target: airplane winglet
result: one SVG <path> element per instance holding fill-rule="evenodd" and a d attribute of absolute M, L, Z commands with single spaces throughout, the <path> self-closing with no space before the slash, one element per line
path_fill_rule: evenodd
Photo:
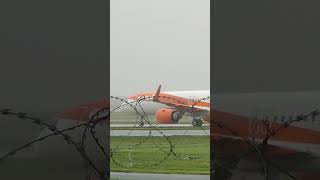
<path fill-rule="evenodd" d="M 160 92 L 161 88 L 161 85 L 159 85 L 159 86 L 154 96 L 153 95 L 153 100 L 156 101 L 160 100 L 159 99 Z"/>

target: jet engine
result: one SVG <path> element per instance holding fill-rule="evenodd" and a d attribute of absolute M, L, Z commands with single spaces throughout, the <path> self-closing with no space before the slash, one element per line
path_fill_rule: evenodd
<path fill-rule="evenodd" d="M 157 122 L 159 122 L 161 124 L 174 124 L 178 122 L 182 117 L 182 114 L 174 109 L 164 108 L 159 110 L 158 110 L 156 114 L 156 118 Z"/>

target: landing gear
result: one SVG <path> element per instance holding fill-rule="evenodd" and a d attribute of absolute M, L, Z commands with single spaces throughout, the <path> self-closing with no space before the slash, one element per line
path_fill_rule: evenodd
<path fill-rule="evenodd" d="M 139 127 L 143 127 L 145 123 L 144 122 L 144 116 L 139 116 L 138 118 L 137 116 L 136 122 Z"/>
<path fill-rule="evenodd" d="M 192 122 L 192 125 L 195 127 L 201 127 L 202 125 L 202 120 L 199 118 L 194 118 Z"/>

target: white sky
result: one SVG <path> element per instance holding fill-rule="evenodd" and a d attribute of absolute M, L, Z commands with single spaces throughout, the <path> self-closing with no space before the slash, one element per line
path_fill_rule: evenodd
<path fill-rule="evenodd" d="M 143 91 L 155 91 L 158 85 L 162 84 L 163 90 L 197 90 L 210 88 L 210 0 L 111 0 L 111 53 L 110 72 L 111 76 L 110 91 L 111 95 L 118 95 L 125 96 Z"/>

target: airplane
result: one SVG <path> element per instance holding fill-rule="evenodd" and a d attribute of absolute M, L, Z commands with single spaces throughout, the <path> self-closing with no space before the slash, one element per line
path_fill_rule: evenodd
<path fill-rule="evenodd" d="M 276 179 L 280 172 L 295 179 L 320 179 L 320 173 L 318 173 L 320 166 L 320 113 L 318 109 L 320 105 L 320 92 L 316 91 L 286 92 L 230 93 L 211 95 L 212 99 L 210 105 L 210 91 L 170 91 L 162 92 L 160 85 L 156 92 L 138 93 L 128 97 L 128 102 L 121 105 L 120 111 L 131 111 L 136 112 L 126 104 L 129 103 L 135 106 L 139 111 L 149 114 L 155 113 L 158 123 L 177 123 L 184 115 L 193 116 L 193 125 L 198 126 L 202 124 L 198 121 L 207 121 L 211 126 L 211 141 L 214 163 L 218 164 L 218 168 L 226 169 L 230 173 L 230 177 L 236 179 L 244 179 L 239 176 L 239 170 L 242 172 L 252 172 L 261 171 L 261 167 L 257 164 L 261 158 L 272 168 L 272 179 Z M 83 106 L 66 112 L 59 118 L 68 119 L 76 119 L 80 120 L 88 118 L 83 118 L 83 114 L 89 115 L 96 107 L 91 110 L 83 112 Z M 219 169 L 214 174 L 224 172 Z M 253 179 L 260 179 L 256 177 Z"/>
<path fill-rule="evenodd" d="M 228 167 L 230 171 L 234 171 L 235 166 L 243 170 L 252 170 L 252 167 L 248 168 L 252 162 L 258 162 L 262 155 L 264 161 L 274 169 L 276 169 L 292 179 L 320 179 L 320 173 L 314 173 L 320 169 L 320 112 L 319 110 L 320 104 L 319 100 L 320 96 L 320 91 L 298 91 L 294 92 L 267 92 L 245 93 L 232 93 L 218 94 L 214 95 L 214 106 L 211 110 L 212 133 L 215 152 L 215 156 L 219 159 L 236 154 L 240 155 L 246 154 L 244 159 L 239 160 L 234 164 L 227 166 L 228 162 L 222 161 L 223 166 Z M 277 177 L 269 179 L 282 179 Z"/>
<path fill-rule="evenodd" d="M 193 120 L 192 121 L 192 126 L 202 126 L 203 122 L 201 121 L 209 121 L 210 103 L 210 94 L 209 90 L 185 91 L 173 91 L 161 92 L 161 84 L 155 93 L 149 92 L 138 93 L 133 95 L 129 96 L 127 102 L 122 103 L 120 111 L 125 112 L 135 112 L 135 110 L 127 104 L 134 104 L 137 108 L 137 102 L 139 102 L 139 106 L 136 110 L 141 113 L 142 111 L 149 115 L 156 115 L 156 119 L 158 123 L 163 124 L 174 124 L 178 123 L 180 119 L 184 116 L 192 116 Z M 138 125 L 143 126 L 144 124 L 143 120 L 140 120 Z"/>
<path fill-rule="evenodd" d="M 320 178 L 320 174 L 315 174 L 314 169 L 320 166 L 320 133 L 320 112 L 318 109 L 320 106 L 320 92 L 316 91 L 284 92 L 233 93 L 217 94 L 211 95 L 213 104 L 210 106 L 210 91 L 173 91 L 161 92 L 161 85 L 154 94 L 153 92 L 138 93 L 128 97 L 128 103 L 132 103 L 139 102 L 139 106 L 148 114 L 156 114 L 156 119 L 159 123 L 172 124 L 176 123 L 185 115 L 194 117 L 192 123 L 195 126 L 201 126 L 203 120 L 211 124 L 211 132 L 213 148 L 216 152 L 216 157 L 221 160 L 228 156 L 233 156 L 236 154 L 246 154 L 245 159 L 251 163 L 258 160 L 254 148 L 263 147 L 263 157 L 267 162 L 271 162 L 279 165 L 289 172 L 287 175 L 296 179 L 303 179 L 313 177 Z M 295 162 L 296 159 L 301 162 L 310 164 L 301 166 Z M 134 111 L 129 107 L 121 109 L 123 111 Z M 242 163 L 240 168 L 248 170 L 247 166 Z M 234 166 L 229 169 L 227 170 L 234 171 Z M 256 146 L 251 144 L 260 144 Z M 252 151 L 255 153 L 246 153 Z"/>

